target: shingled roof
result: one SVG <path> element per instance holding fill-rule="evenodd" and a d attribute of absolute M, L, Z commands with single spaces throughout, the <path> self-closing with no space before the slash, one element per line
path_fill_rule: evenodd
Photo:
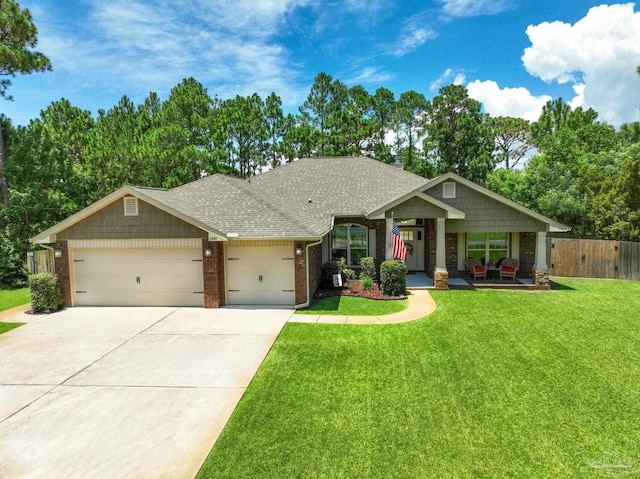
<path fill-rule="evenodd" d="M 319 158 L 305 158 L 279 167 L 251 178 L 251 183 L 258 186 L 272 195 L 277 197 L 290 207 L 298 209 L 304 213 L 313 229 L 319 234 L 323 234 L 330 230 L 332 216 L 365 216 L 400 197 L 424 187 L 429 180 L 387 164 L 365 157 L 321 157 Z"/>
<path fill-rule="evenodd" d="M 376 217 L 391 205 L 415 196 L 446 210 L 451 218 L 464 218 L 464 213 L 425 194 L 428 188 L 448 178 L 453 178 L 520 211 L 543 221 L 559 231 L 568 228 L 555 222 L 468 181 L 451 174 L 429 180 L 390 165 L 365 157 L 322 157 L 301 159 L 281 166 L 247 180 L 216 174 L 170 190 L 158 188 L 124 187 L 36 236 L 31 241 L 46 243 L 59 232 L 124 196 L 133 194 L 221 239 L 230 235 L 247 238 L 319 238 L 331 230 L 334 217 L 357 216 Z"/>
<path fill-rule="evenodd" d="M 208 226 L 212 229 L 226 233 L 236 233 L 242 237 L 293 237 L 298 238 L 317 237 L 316 232 L 311 229 L 301 212 L 288 207 L 277 198 L 259 189 L 247 181 L 223 175 L 216 174 L 170 190 L 137 187 L 136 190 L 175 210 Z"/>

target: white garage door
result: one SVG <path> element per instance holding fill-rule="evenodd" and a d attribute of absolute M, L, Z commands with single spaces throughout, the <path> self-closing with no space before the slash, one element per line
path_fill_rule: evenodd
<path fill-rule="evenodd" d="M 295 293 L 293 245 L 289 246 L 228 246 L 226 250 L 226 270 L 227 300 L 228 304 L 253 304 L 294 306 Z"/>
<path fill-rule="evenodd" d="M 132 306 L 203 306 L 204 302 L 202 249 L 74 249 L 75 299 L 77 305 Z"/>

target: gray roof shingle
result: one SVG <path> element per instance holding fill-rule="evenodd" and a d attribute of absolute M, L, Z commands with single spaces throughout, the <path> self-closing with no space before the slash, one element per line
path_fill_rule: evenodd
<path fill-rule="evenodd" d="M 428 180 L 389 165 L 365 157 L 327 157 L 323 158 L 305 158 L 253 177 L 248 181 L 218 174 L 169 190 L 150 188 L 135 188 L 153 199 L 217 231 L 225 233 L 237 233 L 241 237 L 319 237 L 330 230 L 332 216 L 362 216 L 374 211 L 400 197 L 425 186 Z"/>
<path fill-rule="evenodd" d="M 308 218 L 310 226 L 319 234 L 325 233 L 331 228 L 331 216 L 362 216 L 374 211 L 411 192 L 423 188 L 429 180 L 387 164 L 365 157 L 322 157 L 320 158 L 305 158 L 279 167 L 251 178 L 251 182 L 284 201 L 287 205 L 303 211 Z"/>
<path fill-rule="evenodd" d="M 140 192 L 173 209 L 218 231 L 225 233 L 237 233 L 242 237 L 313 237 L 318 236 L 307 227 L 300 214 L 283 206 L 277 198 L 272 198 L 244 180 L 217 174 L 196 181 L 171 190 L 147 188 L 135 188 Z"/>

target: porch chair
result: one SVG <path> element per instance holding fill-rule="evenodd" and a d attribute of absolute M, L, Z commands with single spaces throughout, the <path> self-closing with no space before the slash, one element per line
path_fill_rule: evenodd
<path fill-rule="evenodd" d="M 477 260 L 473 258 L 467 258 L 465 262 L 466 267 L 469 271 L 468 277 L 472 274 L 475 282 L 479 278 L 486 280 L 487 274 L 487 268 L 484 266 Z"/>
<path fill-rule="evenodd" d="M 512 278 L 512 281 L 515 282 L 517 272 L 519 268 L 519 261 L 515 259 L 511 258 L 503 259 L 499 268 L 500 279 L 507 278 Z"/>

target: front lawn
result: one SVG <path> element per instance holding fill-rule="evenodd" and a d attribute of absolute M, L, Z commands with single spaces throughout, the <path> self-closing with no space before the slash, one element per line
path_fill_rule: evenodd
<path fill-rule="evenodd" d="M 305 309 L 296 311 L 299 314 L 316 314 L 325 315 L 325 314 L 349 316 L 377 316 L 395 313 L 403 310 L 408 307 L 408 300 L 377 300 L 348 296 L 333 296 L 315 301 L 311 306 Z"/>
<path fill-rule="evenodd" d="M 483 290 L 432 292 L 439 309 L 423 320 L 395 325 L 371 326 L 288 323 L 285 327 L 201 469 L 198 478 L 398 478 L 542 478 L 584 478 L 640 476 L 640 282 L 562 279 L 563 290 L 540 292 Z"/>
<path fill-rule="evenodd" d="M 0 290 L 0 311 L 6 310 L 22 305 L 29 303 L 31 300 L 30 295 L 29 288 L 21 288 L 23 289 L 5 290 Z"/>

